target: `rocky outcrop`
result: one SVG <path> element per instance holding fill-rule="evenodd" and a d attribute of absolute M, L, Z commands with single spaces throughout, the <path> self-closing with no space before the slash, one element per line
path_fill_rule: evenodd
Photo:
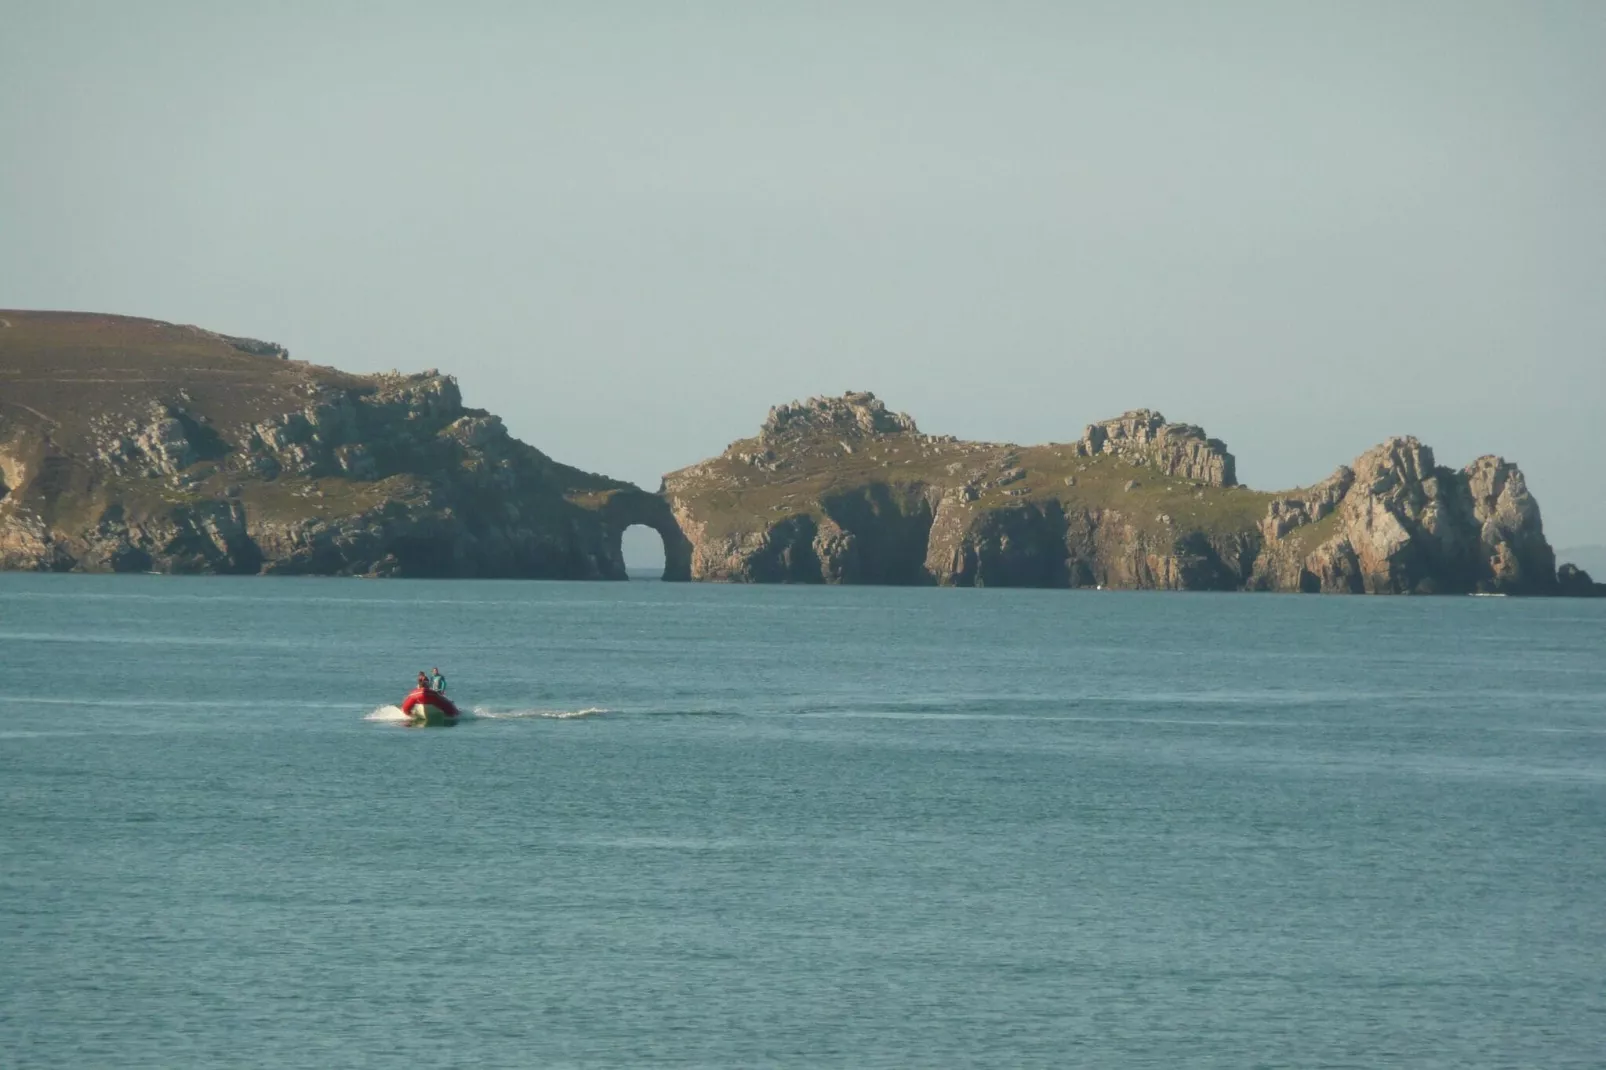
<path fill-rule="evenodd" d="M 561 464 L 512 437 L 496 415 L 464 406 L 456 381 L 435 371 L 359 377 L 294 361 L 276 344 L 147 320 L 65 313 L 6 312 L 0 338 L 0 569 L 583 578 L 624 578 L 620 536 L 631 525 L 648 525 L 664 538 L 667 578 L 741 582 L 856 583 L 1400 593 L 1599 594 L 1604 588 L 1568 565 L 1559 574 L 1535 503 L 1517 466 L 1491 455 L 1450 470 L 1415 438 L 1390 438 L 1314 486 L 1270 494 L 1238 486 L 1232 453 L 1201 429 L 1142 409 L 1090 425 L 1072 442 L 1025 446 L 932 436 L 867 392 L 775 407 L 754 437 L 733 443 L 722 455 L 667 475 L 658 494 Z"/>
<path fill-rule="evenodd" d="M 1220 487 L 1236 486 L 1235 463 L 1224 442 L 1207 437 L 1201 428 L 1193 425 L 1167 423 L 1162 415 L 1151 410 L 1141 409 L 1128 412 L 1114 419 L 1088 425 L 1078 448 L 1083 456 L 1113 455 L 1134 464 L 1152 467 L 1166 474 Z"/>
<path fill-rule="evenodd" d="M 1558 578 L 1554 551 L 1544 537 L 1538 504 L 1527 489 L 1525 476 L 1516 465 L 1494 455 L 1482 456 L 1464 468 L 1459 476 L 1471 498 L 1473 522 L 1477 525 L 1478 543 L 1473 549 L 1472 578 L 1478 589 L 1521 591 L 1525 593 L 1550 593 Z"/>
<path fill-rule="evenodd" d="M 915 421 L 905 414 L 890 412 L 874 394 L 866 392 L 849 392 L 841 396 L 829 398 L 817 397 L 772 408 L 761 429 L 760 441 L 772 446 L 799 441 L 812 435 L 837 433 L 855 438 L 879 434 L 918 433 Z"/>
<path fill-rule="evenodd" d="M 1059 586 L 1376 593 L 1556 593 L 1556 573 L 1537 507 L 1518 468 L 1497 457 L 1484 457 L 1457 471 L 1436 466 L 1432 451 L 1413 438 L 1389 439 L 1314 486 L 1272 495 L 1238 486 L 1232 453 L 1202 430 L 1143 409 L 1089 425 L 1078 442 L 1031 447 L 966 442 L 921 433 L 911 418 L 890 411 L 870 393 L 854 393 L 777 407 L 756 438 L 733 443 L 723 455 L 666 476 L 662 490 L 690 544 L 690 572 L 695 579 L 747 582 L 884 583 L 971 586 Z"/>
<path fill-rule="evenodd" d="M 1598 583 L 1593 581 L 1589 573 L 1569 563 L 1559 566 L 1557 580 L 1557 594 L 1570 597 L 1606 597 L 1606 583 Z"/>
<path fill-rule="evenodd" d="M 625 578 L 619 537 L 633 523 L 654 527 L 665 539 L 669 578 L 689 577 L 691 550 L 663 499 L 625 483 L 564 466 L 509 435 L 498 416 L 464 406 L 456 380 L 436 372 L 358 377 L 294 362 L 281 346 L 152 321 L 69 314 L 5 313 L 12 325 L 0 345 L 0 568 L 58 570 L 582 578 Z"/>
<path fill-rule="evenodd" d="M 1556 580 L 1554 556 L 1543 534 L 1538 508 L 1517 466 L 1488 455 L 1457 471 L 1437 466 L 1431 449 L 1411 437 L 1390 438 L 1303 495 L 1273 500 L 1260 527 L 1270 546 L 1258 574 L 1258 586 L 1349 593 L 1553 593 Z M 1334 518 L 1317 545 L 1287 538 L 1308 525 L 1317 525 L 1330 515 Z"/>
<path fill-rule="evenodd" d="M 1261 535 L 1269 542 L 1278 540 L 1295 529 L 1321 521 L 1333 512 L 1353 485 L 1355 476 L 1354 469 L 1342 465 L 1334 474 L 1320 483 L 1287 496 L 1275 497 L 1269 503 L 1266 517 L 1260 523 Z"/>

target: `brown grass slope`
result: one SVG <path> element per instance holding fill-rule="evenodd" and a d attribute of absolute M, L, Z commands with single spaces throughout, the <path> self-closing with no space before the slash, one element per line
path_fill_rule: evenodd
<path fill-rule="evenodd" d="M 545 575 L 623 575 L 612 529 L 644 494 L 630 484 L 563 465 L 507 435 L 495 416 L 462 406 L 454 380 L 438 374 L 361 376 L 297 361 L 275 344 L 150 319 L 89 313 L 0 310 L 0 564 L 12 567 L 122 568 L 143 565 L 177 571 L 376 571 L 394 574 Z"/>

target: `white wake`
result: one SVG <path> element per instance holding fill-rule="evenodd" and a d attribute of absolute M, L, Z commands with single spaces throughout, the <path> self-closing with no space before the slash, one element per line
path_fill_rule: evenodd
<path fill-rule="evenodd" d="M 537 708 L 498 710 L 480 707 L 462 711 L 461 721 L 480 720 L 565 719 L 583 718 L 609 713 L 608 708 L 592 707 L 575 710 Z M 374 709 L 363 717 L 365 721 L 381 723 L 404 723 L 409 719 L 397 705 L 385 705 Z"/>
<path fill-rule="evenodd" d="M 465 713 L 465 717 L 475 719 L 497 720 L 546 719 L 573 719 L 600 715 L 610 712 L 607 708 L 593 707 L 576 710 L 562 710 L 538 708 L 509 710 L 493 710 L 482 707 L 475 707 L 472 711 Z"/>

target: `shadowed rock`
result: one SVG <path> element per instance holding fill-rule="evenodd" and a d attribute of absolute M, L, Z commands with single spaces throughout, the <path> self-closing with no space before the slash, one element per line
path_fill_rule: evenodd
<path fill-rule="evenodd" d="M 1562 564 L 1558 570 L 1558 594 L 1571 597 L 1606 597 L 1606 583 L 1598 583 L 1593 581 L 1589 573 L 1572 564 Z"/>
<path fill-rule="evenodd" d="M 645 523 L 663 535 L 669 578 L 690 576 L 690 550 L 664 500 L 629 484 L 562 465 L 509 435 L 498 416 L 464 407 L 455 379 L 436 373 L 356 376 L 295 361 L 278 345 L 148 320 L 69 313 L 6 312 L 10 327 L 0 337 L 0 567 L 61 570 L 582 578 L 624 579 L 619 534 L 632 523 Z"/>
<path fill-rule="evenodd" d="M 772 408 L 757 436 L 734 443 L 720 456 L 666 475 L 658 494 L 561 464 L 510 436 L 498 416 L 464 407 L 455 379 L 435 372 L 358 376 L 294 361 L 277 345 L 148 320 L 72 313 L 7 312 L 0 338 L 0 568 L 624 579 L 620 536 L 632 524 L 651 526 L 665 542 L 666 578 L 751 582 L 1133 587 L 1373 593 L 1596 593 L 1600 587 L 1575 568 L 1558 573 L 1535 503 L 1517 466 L 1487 455 L 1458 470 L 1438 466 L 1430 449 L 1412 437 L 1389 438 L 1314 486 L 1269 494 L 1237 486 L 1233 454 L 1201 429 L 1141 408 L 1088 426 L 1075 441 L 1026 447 L 929 435 L 868 392 L 820 398 Z"/>
<path fill-rule="evenodd" d="M 1373 593 L 1555 593 L 1556 574 L 1537 508 L 1517 467 L 1497 457 L 1480 458 L 1460 471 L 1437 467 L 1431 450 L 1411 437 L 1389 439 L 1314 486 L 1273 494 L 1240 487 L 1226 444 L 1193 425 L 1172 423 L 1144 408 L 1089 425 L 1076 443 L 1025 447 L 921 434 L 912 418 L 891 412 L 872 394 L 853 393 L 773 408 L 757 438 L 735 442 L 720 456 L 666 476 L 662 490 L 690 544 L 692 578 L 744 582 L 880 583 L 973 586 L 1084 586 Z"/>

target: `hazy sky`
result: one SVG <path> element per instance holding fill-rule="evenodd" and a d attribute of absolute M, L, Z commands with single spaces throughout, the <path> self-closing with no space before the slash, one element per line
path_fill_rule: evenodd
<path fill-rule="evenodd" d="M 69 308 L 150 316 L 277 340 L 301 358 L 356 369 L 439 367 L 459 375 L 466 401 L 502 413 L 513 432 L 566 462 L 647 484 L 754 431 L 772 404 L 812 394 L 870 388 L 932 432 L 1023 442 L 1075 439 L 1088 421 L 1147 405 L 1227 440 L 1246 483 L 1267 488 L 1315 481 L 1390 433 L 1417 433 L 1451 466 L 1494 451 L 1523 464 L 1556 545 L 1606 540 L 1606 2 L 935 3 L 89 4 L 6 0 L 0 39 L 0 307 Z"/>

